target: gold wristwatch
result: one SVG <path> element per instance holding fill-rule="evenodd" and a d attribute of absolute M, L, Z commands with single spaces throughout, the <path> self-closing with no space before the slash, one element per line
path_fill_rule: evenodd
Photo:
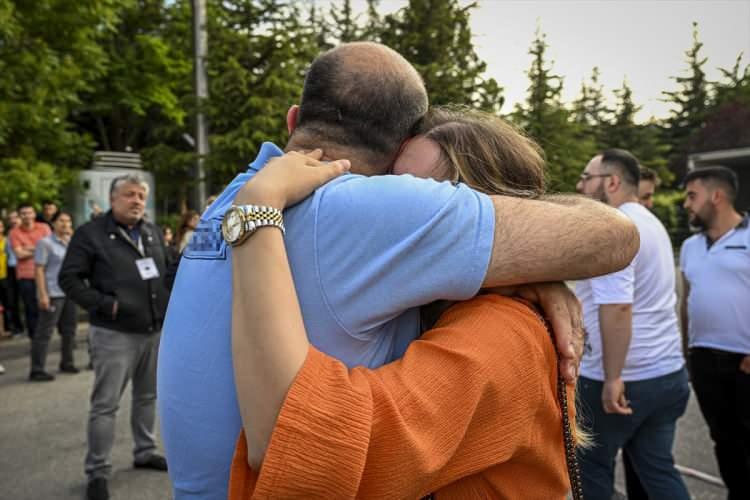
<path fill-rule="evenodd" d="M 225 213 L 224 217 L 221 224 L 221 229 L 224 240 L 233 247 L 241 244 L 259 228 L 269 226 L 277 227 L 284 233 L 285 231 L 282 212 L 275 208 L 267 206 L 249 205 L 242 205 L 238 206 L 232 205 Z"/>

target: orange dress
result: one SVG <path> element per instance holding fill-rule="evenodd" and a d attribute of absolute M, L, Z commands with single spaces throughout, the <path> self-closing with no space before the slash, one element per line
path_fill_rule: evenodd
<path fill-rule="evenodd" d="M 566 466 L 561 411 L 557 397 L 557 359 L 550 336 L 535 312 L 519 301 L 486 294 L 452 307 L 444 313 L 435 327 L 411 344 L 404 358 L 374 370 L 359 368 L 348 370 L 341 362 L 311 347 L 304 364 L 289 391 L 277 421 L 260 474 L 248 467 L 245 434 L 240 435 L 233 460 L 229 491 L 229 500 L 256 498 L 384 499 L 395 498 L 417 499 L 434 492 L 437 499 L 468 499 L 489 498 L 535 500 L 564 499 L 570 488 Z M 574 404 L 569 404 L 570 420 L 574 422 Z M 568 398 L 573 402 L 573 388 L 568 387 Z"/>

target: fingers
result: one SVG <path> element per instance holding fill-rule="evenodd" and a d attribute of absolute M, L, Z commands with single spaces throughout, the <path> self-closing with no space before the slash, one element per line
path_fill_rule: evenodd
<path fill-rule="evenodd" d="M 323 150 L 319 148 L 316 149 L 310 152 L 306 153 L 306 156 L 315 160 L 319 160 L 322 158 L 323 154 Z"/>
<path fill-rule="evenodd" d="M 326 164 L 323 164 L 316 169 L 319 174 L 320 185 L 324 184 L 348 171 L 351 167 L 349 160 L 337 160 Z"/>

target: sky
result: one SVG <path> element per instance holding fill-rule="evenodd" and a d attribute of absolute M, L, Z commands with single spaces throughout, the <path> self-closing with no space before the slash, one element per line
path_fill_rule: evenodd
<path fill-rule="evenodd" d="M 701 54 L 709 59 L 704 68 L 709 79 L 720 78 L 719 67 L 731 68 L 740 52 L 744 52 L 743 65 L 750 63 L 750 0 L 526 0 L 477 0 L 478 6 L 472 11 L 471 26 L 477 53 L 487 64 L 487 75 L 496 79 L 504 88 L 505 103 L 502 113 L 511 112 L 514 104 L 524 100 L 528 82 L 526 74 L 532 60 L 528 51 L 538 25 L 546 35 L 554 72 L 564 77 L 564 100 L 569 103 L 579 95 L 582 81 L 588 81 L 593 67 L 598 66 L 601 73 L 600 80 L 609 99 L 614 102 L 613 89 L 620 88 L 625 78 L 632 89 L 635 102 L 643 107 L 637 118 L 642 120 L 667 117 L 670 105 L 660 101 L 662 91 L 676 89 L 676 83 L 669 77 L 683 74 L 687 66 L 685 53 L 692 45 L 692 21 L 698 22 L 700 39 L 704 44 Z M 379 10 L 383 13 L 393 12 L 407 4 L 407 0 L 381 0 Z M 353 0 L 354 9 L 364 12 L 365 0 Z"/>

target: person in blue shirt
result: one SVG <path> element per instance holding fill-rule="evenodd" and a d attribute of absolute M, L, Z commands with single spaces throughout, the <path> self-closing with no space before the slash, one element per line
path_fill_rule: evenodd
<path fill-rule="evenodd" d="M 322 148 L 328 158 L 349 158 L 353 173 L 334 180 L 285 213 L 287 251 L 310 341 L 323 351 L 352 365 L 377 366 L 399 357 L 419 334 L 419 306 L 441 299 L 461 301 L 472 297 L 483 287 L 588 277 L 623 268 L 638 248 L 636 228 L 614 211 L 584 199 L 567 197 L 530 200 L 484 195 L 459 184 L 389 174 L 403 145 L 427 109 L 427 96 L 422 80 L 412 66 L 397 53 L 379 44 L 361 42 L 342 45 L 317 57 L 307 74 L 300 106 L 291 106 L 287 116 L 290 138 L 286 151 Z M 231 248 L 221 237 L 220 224 L 240 188 L 271 159 L 284 153 L 279 147 L 265 142 L 248 171 L 237 176 L 204 213 L 185 252 L 174 284 L 161 341 L 158 371 L 159 414 L 175 499 L 226 499 L 230 463 L 241 422 L 235 391 L 231 355 Z M 573 350 L 562 352 L 565 370 L 576 369 Z"/>

